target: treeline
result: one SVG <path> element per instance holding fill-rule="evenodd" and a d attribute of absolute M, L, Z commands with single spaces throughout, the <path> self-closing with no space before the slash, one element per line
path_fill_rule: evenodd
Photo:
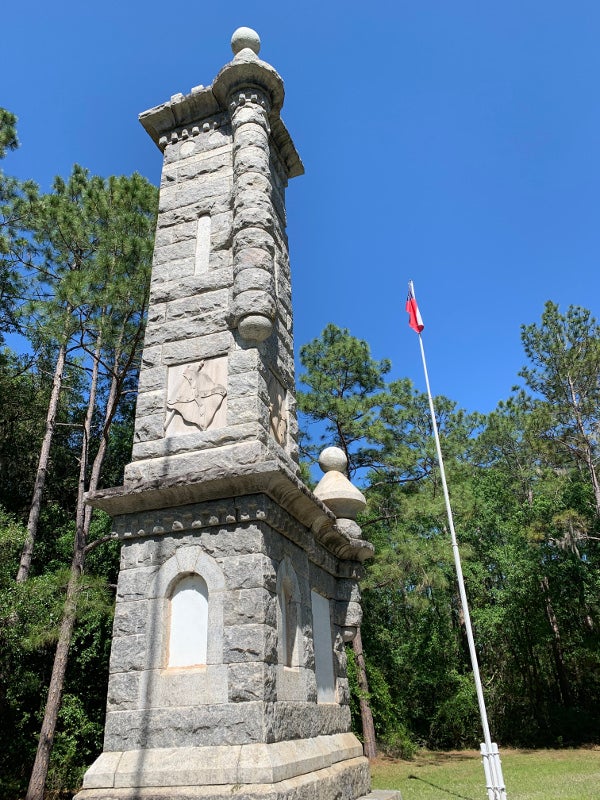
<path fill-rule="evenodd" d="M 121 484 L 123 467 L 130 457 L 137 380 L 143 340 L 157 204 L 157 189 L 139 175 L 101 179 L 76 164 L 67 180 L 56 178 L 51 193 L 42 193 L 32 181 L 21 182 L 0 172 L 0 346 L 0 436 L 0 797 L 41 800 L 45 791 L 78 787 L 83 769 L 101 749 L 114 592 L 118 568 L 117 544 L 109 542 L 110 520 L 84 504 L 85 493 L 104 485 Z M 0 158 L 18 145 L 14 115 L 0 109 Z M 9 334 L 21 345 L 16 349 L 5 346 Z"/>
<path fill-rule="evenodd" d="M 118 550 L 107 516 L 84 505 L 85 492 L 119 484 L 131 451 L 136 390 L 146 312 L 158 191 L 140 176 L 99 178 L 76 165 L 68 179 L 56 178 L 52 191 L 0 174 L 0 800 L 41 799 L 44 791 L 68 797 L 101 749 Z M 488 416 L 463 412 L 445 397 L 435 399 L 493 733 L 502 745 L 571 744 L 598 741 L 600 679 L 598 638 L 600 585 L 598 563 L 600 542 L 598 465 L 600 330 L 587 311 L 572 307 L 564 316 L 549 303 L 539 324 L 523 327 L 526 366 L 522 387 Z M 391 363 L 372 359 L 368 345 L 332 325 L 301 351 L 303 388 L 298 397 L 306 432 L 302 446 L 308 464 L 325 445 L 337 444 L 347 452 L 351 476 L 362 484 L 369 503 L 361 526 L 378 551 L 363 581 L 364 623 L 350 655 L 357 729 L 388 751 L 408 755 L 418 746 L 458 747 L 479 742 L 479 721 L 454 573 L 426 397 L 407 380 L 388 381 Z M 14 116 L 0 109 L 0 158 L 17 146 Z"/>
<path fill-rule="evenodd" d="M 519 372 L 522 384 L 488 416 L 466 413 L 444 396 L 434 399 L 492 733 L 501 744 L 521 746 L 558 746 L 600 741 L 600 498 L 598 465 L 600 454 L 600 328 L 587 310 L 571 306 L 564 315 L 549 301 L 538 324 L 523 325 L 521 334 L 527 365 Z M 365 534 L 376 546 L 376 558 L 367 568 L 363 589 L 362 640 L 369 690 L 360 685 L 360 658 L 354 659 L 355 688 L 363 706 L 362 723 L 358 702 L 355 708 L 356 725 L 370 742 L 369 719 L 363 708 L 369 700 L 378 742 L 392 752 L 408 755 L 418 746 L 453 748 L 477 745 L 482 735 L 426 395 L 416 391 L 409 379 L 386 382 L 391 363 L 372 359 L 367 343 L 330 324 L 319 338 L 301 349 L 303 391 L 298 404 L 319 435 L 319 442 L 306 438 L 303 449 L 311 459 L 325 443 L 335 443 L 347 452 L 351 474 L 362 479 L 369 506 L 360 520 Z"/>

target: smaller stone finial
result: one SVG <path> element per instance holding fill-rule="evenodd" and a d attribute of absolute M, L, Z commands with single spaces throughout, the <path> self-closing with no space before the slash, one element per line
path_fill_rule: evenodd
<path fill-rule="evenodd" d="M 357 514 L 366 507 L 366 500 L 364 496 L 348 479 L 344 473 L 347 466 L 347 457 L 342 449 L 335 447 L 328 447 L 320 454 L 319 463 L 325 474 L 313 492 L 323 503 L 329 507 L 338 518 L 349 520 L 354 520 Z"/>
<path fill-rule="evenodd" d="M 231 40 L 231 47 L 235 56 L 243 49 L 248 48 L 253 51 L 256 55 L 259 53 L 261 43 L 258 33 L 249 27 L 240 27 L 234 31 Z"/>

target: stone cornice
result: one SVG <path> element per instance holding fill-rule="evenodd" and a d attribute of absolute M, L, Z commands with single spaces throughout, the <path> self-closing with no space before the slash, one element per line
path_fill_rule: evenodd
<path fill-rule="evenodd" d="M 267 93 L 270 102 L 269 119 L 272 142 L 279 152 L 286 167 L 289 179 L 304 174 L 304 167 L 287 129 L 280 116 L 284 95 L 283 82 L 273 67 L 257 58 L 240 58 L 240 54 L 223 68 L 211 87 L 198 86 L 187 95 L 175 94 L 169 101 L 141 113 L 139 119 L 142 125 L 159 148 L 163 150 L 167 143 L 178 139 L 179 129 L 187 128 L 193 137 L 203 132 L 202 121 L 228 111 L 231 93 L 257 87 Z"/>
<path fill-rule="evenodd" d="M 299 522 L 314 533 L 316 540 L 337 557 L 361 562 L 373 556 L 373 546 L 368 542 L 350 535 L 336 525 L 336 517 L 295 475 L 279 462 L 271 461 L 225 476 L 221 473 L 195 482 L 193 474 L 179 479 L 150 481 L 135 487 L 123 486 L 99 491 L 86 496 L 86 502 L 105 511 L 113 517 L 162 509 L 166 509 L 208 501 L 260 494 L 267 495 Z"/>

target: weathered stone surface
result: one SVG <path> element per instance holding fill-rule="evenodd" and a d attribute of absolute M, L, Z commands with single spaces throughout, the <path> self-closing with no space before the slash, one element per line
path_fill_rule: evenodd
<path fill-rule="evenodd" d="M 236 257 L 238 253 L 247 248 L 258 248 L 266 250 L 270 254 L 275 255 L 278 250 L 278 247 L 271 232 L 265 230 L 257 226 L 252 225 L 238 232 L 235 237 L 233 244 L 233 250 Z"/>
<path fill-rule="evenodd" d="M 349 536 L 357 538 L 361 538 L 362 534 L 362 531 L 360 527 L 353 519 L 343 518 L 339 518 L 336 523 L 336 527 L 341 531 Z"/>
<path fill-rule="evenodd" d="M 138 389 L 139 392 L 162 390 L 166 385 L 166 379 L 167 371 L 165 366 L 157 366 L 155 367 L 148 367 L 141 370 L 140 375 Z"/>
<path fill-rule="evenodd" d="M 276 571 L 274 561 L 261 553 L 253 553 L 247 556 L 232 556 L 224 559 L 220 562 L 226 579 L 227 589 L 232 590 L 263 588 L 270 592 L 276 592 Z"/>
<path fill-rule="evenodd" d="M 154 263 L 156 265 L 189 258 L 193 258 L 195 251 L 195 238 L 186 239 L 167 245 L 155 248 Z"/>
<path fill-rule="evenodd" d="M 109 669 L 111 673 L 127 672 L 133 670 L 143 670 L 146 663 L 146 635 L 131 635 L 129 636 L 122 636 L 114 638 L 112 644 Z"/>
<path fill-rule="evenodd" d="M 161 410 L 155 413 L 137 416 L 134 434 L 134 442 L 142 442 L 155 440 L 163 437 L 164 433 L 164 412 Z"/>
<path fill-rule="evenodd" d="M 139 600 L 127 601 L 123 600 L 118 603 L 115 609 L 115 614 L 113 626 L 113 637 L 122 636 L 141 635 L 145 633 L 148 611 L 146 605 L 146 600 Z"/>
<path fill-rule="evenodd" d="M 329 470 L 323 477 L 315 489 L 315 495 L 325 503 L 338 517 L 354 519 L 356 515 L 366 507 L 366 501 L 363 494 L 351 484 L 344 474 L 336 470 Z"/>
<path fill-rule="evenodd" d="M 327 735 L 337 733 L 344 733 L 350 730 L 350 710 L 348 705 L 341 706 L 335 703 L 323 704 L 313 704 L 289 702 L 278 702 L 273 705 L 273 711 L 271 716 L 273 736 L 276 741 L 291 739 L 302 739 L 317 735 Z"/>
<path fill-rule="evenodd" d="M 132 569 L 121 570 L 118 580 L 117 589 L 117 598 L 119 602 L 126 601 L 146 600 L 148 584 L 158 572 L 158 566 L 140 566 Z"/>
<path fill-rule="evenodd" d="M 244 229 L 250 228 L 254 226 L 259 226 L 268 232 L 272 231 L 275 225 L 273 208 L 270 204 L 266 206 L 262 204 L 253 206 L 248 204 L 237 209 L 232 226 L 234 234 Z"/>
<path fill-rule="evenodd" d="M 167 479 L 172 483 L 176 481 L 184 485 L 194 482 L 200 483 L 207 478 L 213 479 L 220 476 L 225 477 L 234 473 L 237 468 L 249 467 L 264 461 L 264 446 L 265 435 L 260 440 L 224 446 L 205 452 L 194 451 L 134 462 L 127 466 L 125 472 L 125 480 L 128 488 L 134 489 L 136 485 L 148 482 L 163 481 Z"/>
<path fill-rule="evenodd" d="M 362 619 L 362 608 L 358 602 L 338 602 L 334 604 L 334 612 L 333 616 L 334 622 L 342 627 L 356 627 L 360 626 Z"/>
<path fill-rule="evenodd" d="M 233 312 L 236 317 L 253 316 L 263 316 L 270 320 L 274 318 L 276 307 L 275 300 L 272 295 L 265 291 L 253 289 L 249 289 L 240 292 L 236 297 Z"/>
<path fill-rule="evenodd" d="M 146 392 L 138 393 L 136 409 L 136 416 L 144 416 L 159 413 L 164 413 L 165 409 L 165 394 L 163 388 L 152 392 Z"/>
<path fill-rule="evenodd" d="M 246 106 L 243 110 L 245 113 L 243 118 L 240 112 L 236 110 L 235 119 L 234 141 L 233 144 L 234 160 L 238 150 L 250 146 L 260 147 L 268 153 L 269 148 L 269 144 L 266 120 L 266 114 L 260 109 L 253 114 L 249 113 L 251 107 Z"/>
<path fill-rule="evenodd" d="M 140 691 L 144 694 L 142 699 L 150 706 L 154 708 L 180 708 L 184 706 L 193 706 L 226 703 L 228 699 L 228 677 L 227 666 L 223 664 L 219 664 L 193 668 L 148 670 L 144 673 Z"/>
<path fill-rule="evenodd" d="M 228 592 L 224 606 L 224 625 L 238 625 L 250 623 L 256 623 L 274 626 L 276 622 L 276 598 L 272 593 L 261 587 L 260 588 L 236 590 Z"/>
<path fill-rule="evenodd" d="M 167 302 L 231 286 L 233 281 L 232 270 L 225 265 L 221 267 L 211 263 L 211 269 L 207 272 L 196 275 L 189 276 L 181 280 L 173 281 L 166 275 L 153 276 L 150 296 L 151 302 Z M 212 253 L 211 258 L 216 255 Z"/>
<path fill-rule="evenodd" d="M 191 451 L 202 451 L 239 443 L 256 441 L 257 436 L 256 423 L 256 413 L 249 417 L 249 422 L 245 423 L 241 420 L 238 424 L 231 424 L 206 431 L 194 431 L 184 435 L 171 436 L 167 439 L 163 438 L 146 442 L 134 444 L 133 453 L 134 460 L 138 460 L 175 455 Z"/>
<path fill-rule="evenodd" d="M 314 671 L 303 666 L 293 667 L 289 667 L 279 664 L 276 668 L 276 682 L 277 700 L 299 703 L 316 703 L 316 683 L 314 677 Z"/>
<path fill-rule="evenodd" d="M 203 328 L 208 329 L 207 332 L 214 332 L 210 315 L 216 311 L 221 310 L 227 305 L 228 299 L 228 292 L 224 289 L 220 289 L 172 301 L 166 304 L 166 319 L 169 324 L 175 321 L 189 318 L 201 320 Z"/>
<path fill-rule="evenodd" d="M 336 585 L 337 599 L 359 603 L 361 598 L 359 585 L 356 580 L 338 580 Z"/>
<path fill-rule="evenodd" d="M 238 192 L 250 189 L 263 192 L 264 193 L 273 193 L 273 186 L 272 182 L 267 176 L 253 172 L 248 172 L 238 176 L 236 185 Z"/>
<path fill-rule="evenodd" d="M 276 698 L 276 684 L 275 667 L 261 662 L 242 662 L 240 663 L 229 663 L 228 668 L 229 702 L 243 702 L 254 701 L 273 702 Z"/>
<path fill-rule="evenodd" d="M 401 792 L 396 790 L 372 790 L 368 795 L 364 795 L 356 800 L 402 800 Z"/>
<path fill-rule="evenodd" d="M 304 782 L 308 776 L 325 781 L 330 777 L 326 771 L 337 765 L 356 767 L 365 766 L 361 745 L 351 733 L 328 737 L 316 737 L 303 741 L 243 745 L 226 747 L 222 746 L 179 748 L 162 748 L 144 752 L 134 751 L 103 755 L 85 777 L 84 789 L 88 790 L 108 785 L 125 788 L 146 787 L 212 787 L 212 791 L 218 791 L 219 783 L 230 792 L 235 783 L 243 791 L 264 790 L 268 786 L 301 777 Z M 294 794 L 294 798 L 315 797 L 320 798 L 320 794 Z M 335 768 L 332 773 L 339 778 L 339 774 Z M 307 784 L 314 792 L 317 786 Z"/>
<path fill-rule="evenodd" d="M 135 709 L 139 703 L 139 690 L 141 675 L 140 671 L 130 672 L 118 672 L 111 674 L 109 681 L 107 699 L 107 712 Z"/>
<path fill-rule="evenodd" d="M 142 362 L 144 369 L 160 367 L 161 359 L 161 346 L 147 347 L 145 346 L 143 351 Z M 138 397 L 139 395 L 139 389 L 138 391 Z"/>
<path fill-rule="evenodd" d="M 171 225 L 166 227 L 162 224 L 158 226 L 155 236 L 155 248 L 161 248 L 172 244 L 178 242 L 189 240 L 195 240 L 197 231 L 197 219 L 191 219 L 189 221 Z"/>
<path fill-rule="evenodd" d="M 254 398 L 258 397 L 266 404 L 269 400 L 268 389 L 267 384 L 263 376 L 257 371 L 240 372 L 230 376 L 229 391 L 229 398 L 234 399 L 249 396 Z"/>
<path fill-rule="evenodd" d="M 234 179 L 241 175 L 250 172 L 261 174 L 268 178 L 270 177 L 270 169 L 269 154 L 261 147 L 257 145 L 253 146 L 247 146 L 240 150 L 237 155 L 234 167 Z"/>
<path fill-rule="evenodd" d="M 165 320 L 166 307 L 164 303 L 157 303 L 151 305 L 148 311 L 147 320 L 147 324 L 159 324 L 164 322 Z"/>
<path fill-rule="evenodd" d="M 177 364 L 226 355 L 231 343 L 231 334 L 224 332 L 200 336 L 180 341 L 167 342 L 163 347 L 163 363 L 167 365 Z"/>
<path fill-rule="evenodd" d="M 187 747 L 196 745 L 199 740 L 206 746 L 223 745 L 236 745 L 264 741 L 263 703 L 256 701 L 240 703 L 221 703 L 194 707 L 190 706 L 114 712 L 107 715 L 104 747 L 106 751 L 170 747 Z"/>
<path fill-rule="evenodd" d="M 202 205 L 208 211 L 217 208 L 221 211 L 227 210 L 227 202 L 231 194 L 232 178 L 229 174 L 224 175 L 218 174 L 197 182 L 188 182 L 165 186 L 161 190 L 159 200 L 159 214 L 193 204 Z M 218 208 L 220 203 L 223 208 Z"/>
<path fill-rule="evenodd" d="M 196 179 L 203 176 L 210 176 L 219 175 L 223 176 L 232 174 L 232 153 L 230 145 L 227 145 L 222 148 L 192 155 L 177 163 L 176 168 L 176 180 L 181 182 L 183 181 Z"/>
<path fill-rule="evenodd" d="M 218 559 L 222 559 L 233 554 L 240 555 L 255 555 L 264 551 L 264 538 L 262 533 L 258 528 L 251 526 L 240 529 L 234 526 L 224 529 L 202 531 L 200 541 L 203 548 L 207 553 Z"/>
<path fill-rule="evenodd" d="M 235 279 L 235 285 L 236 291 L 247 296 L 246 293 L 255 292 L 265 292 L 272 298 L 275 292 L 274 283 L 274 278 L 271 272 L 261 268 L 253 268 L 250 264 L 243 269 Z M 265 309 L 273 308 L 274 314 L 274 301 L 272 303 L 266 302 Z M 241 299 L 237 307 L 243 308 Z M 254 306 L 250 305 L 251 308 L 258 309 L 258 304 Z"/>
<path fill-rule="evenodd" d="M 277 634 L 271 625 L 248 624 L 225 627 L 224 632 L 224 663 L 247 662 L 258 661 L 269 664 L 275 663 L 277 658 Z"/>
<path fill-rule="evenodd" d="M 212 128 L 207 132 L 193 138 L 193 144 L 194 148 L 192 152 L 188 153 L 188 158 L 199 153 L 206 153 L 217 152 L 221 149 L 227 147 L 231 147 L 231 131 L 228 124 L 222 125 L 216 129 Z M 164 152 L 165 164 L 176 164 L 180 162 L 182 157 L 181 149 L 187 142 L 172 144 L 166 147 Z"/>
<path fill-rule="evenodd" d="M 247 423 L 260 421 L 264 426 L 264 419 L 266 418 L 267 410 L 266 404 L 257 398 L 252 396 L 243 396 L 245 397 L 230 399 L 227 410 L 227 425 L 243 425 Z"/>
<path fill-rule="evenodd" d="M 207 303 L 200 305 L 196 314 L 183 315 L 178 318 L 169 320 L 159 325 L 150 325 L 146 330 L 145 342 L 150 346 L 155 344 L 173 342 L 180 343 L 200 335 L 206 330 L 210 330 L 212 334 L 228 330 L 228 325 L 223 318 L 221 306 Z"/>

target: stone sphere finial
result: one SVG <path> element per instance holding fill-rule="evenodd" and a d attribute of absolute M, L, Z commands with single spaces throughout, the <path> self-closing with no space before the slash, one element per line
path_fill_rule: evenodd
<path fill-rule="evenodd" d="M 348 479 L 344 473 L 347 467 L 347 458 L 344 451 L 337 447 L 327 447 L 321 454 L 319 458 L 319 465 L 325 474 L 320 481 L 314 491 L 315 496 L 323 502 L 335 514 L 338 519 L 354 520 L 357 514 L 366 507 L 366 501 L 364 496 Z"/>
<path fill-rule="evenodd" d="M 318 462 L 323 472 L 337 471 L 343 473 L 345 473 L 348 463 L 346 455 L 342 449 L 334 446 L 324 448 L 319 457 Z"/>
<path fill-rule="evenodd" d="M 234 31 L 231 40 L 231 46 L 232 50 L 235 55 L 243 49 L 248 48 L 258 55 L 260 48 L 260 38 L 257 32 L 248 27 L 240 27 Z"/>

